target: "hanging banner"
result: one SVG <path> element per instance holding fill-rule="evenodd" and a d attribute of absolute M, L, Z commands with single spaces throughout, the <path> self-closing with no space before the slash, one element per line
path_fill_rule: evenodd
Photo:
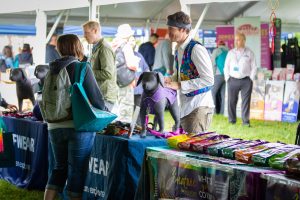
<path fill-rule="evenodd" d="M 216 29 L 216 43 L 218 44 L 219 41 L 224 41 L 227 47 L 230 49 L 234 48 L 234 27 L 232 26 L 217 26 Z"/>
<path fill-rule="evenodd" d="M 246 17 L 244 18 L 236 18 L 234 19 L 234 23 L 235 33 L 240 32 L 245 34 L 246 38 L 246 46 L 248 47 L 254 52 L 256 61 L 258 67 L 261 67 L 261 33 L 260 28 L 261 26 L 260 21 L 260 17 Z"/>
<path fill-rule="evenodd" d="M 273 63 L 273 67 L 276 68 L 281 68 L 281 37 L 281 19 L 277 18 L 276 19 L 274 23 L 275 23 L 276 30 L 276 34 L 274 40 L 274 46 Z"/>
<path fill-rule="evenodd" d="M 269 25 L 265 23 L 266 24 L 261 24 L 261 66 L 262 68 L 266 68 L 270 70 L 271 70 L 271 58 L 269 42 Z"/>
<path fill-rule="evenodd" d="M 298 109 L 299 105 L 300 87 L 300 82 L 288 81 L 286 81 L 285 86 L 284 98 L 282 112 L 282 121 L 287 122 L 296 122 L 297 120 Z"/>
<path fill-rule="evenodd" d="M 284 86 L 284 81 L 268 81 L 267 80 L 266 85 L 265 106 L 265 112 L 264 116 L 265 120 L 280 121 L 281 121 L 282 109 L 283 96 Z"/>

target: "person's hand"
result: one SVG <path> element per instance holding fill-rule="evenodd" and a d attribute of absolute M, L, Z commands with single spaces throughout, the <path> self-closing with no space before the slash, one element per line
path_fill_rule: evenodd
<path fill-rule="evenodd" d="M 171 83 L 172 81 L 173 80 L 169 77 L 164 77 L 164 80 L 165 84 Z"/>
<path fill-rule="evenodd" d="M 181 88 L 181 86 L 180 82 L 168 82 L 170 83 L 166 83 L 165 86 L 174 90 L 177 90 Z"/>
<path fill-rule="evenodd" d="M 16 106 L 11 104 L 9 104 L 7 105 L 7 109 L 9 109 L 11 111 L 17 111 L 18 110 Z"/>

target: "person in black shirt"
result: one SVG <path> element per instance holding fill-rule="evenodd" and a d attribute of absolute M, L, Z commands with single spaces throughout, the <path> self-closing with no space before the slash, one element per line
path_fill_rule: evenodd
<path fill-rule="evenodd" d="M 154 63 L 155 52 L 155 48 L 154 46 L 157 42 L 159 37 L 156 33 L 152 33 L 154 34 L 151 34 L 150 39 L 148 42 L 141 44 L 141 46 L 139 48 L 138 52 L 143 55 L 144 58 L 150 68 L 151 72 L 152 71 L 152 67 Z"/>

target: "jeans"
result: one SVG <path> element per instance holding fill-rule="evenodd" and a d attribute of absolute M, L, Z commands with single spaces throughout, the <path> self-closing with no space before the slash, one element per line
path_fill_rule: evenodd
<path fill-rule="evenodd" d="M 224 113 L 225 95 L 225 82 L 224 75 L 215 75 L 214 77 L 215 83 L 214 81 L 214 85 L 212 89 L 212 94 L 215 106 L 215 113 L 225 114 Z"/>
<path fill-rule="evenodd" d="M 54 155 L 54 167 L 51 172 L 46 188 L 62 192 L 66 183 L 66 191 L 70 197 L 81 197 L 82 195 L 85 179 L 88 168 L 89 157 L 91 152 L 94 141 L 95 136 L 95 132 L 77 132 L 71 128 L 61 128 L 57 129 L 49 130 L 50 140 L 52 146 L 52 150 Z"/>

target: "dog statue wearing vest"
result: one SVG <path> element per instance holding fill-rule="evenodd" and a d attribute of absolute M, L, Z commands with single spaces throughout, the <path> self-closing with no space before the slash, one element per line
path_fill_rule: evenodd
<path fill-rule="evenodd" d="M 154 124 L 158 121 L 159 128 L 158 132 L 163 133 L 164 129 L 164 112 L 166 107 L 168 107 L 170 111 L 171 115 L 175 122 L 175 124 L 173 127 L 173 131 L 178 130 L 180 125 L 180 119 L 178 102 L 176 97 L 177 93 L 176 91 L 169 88 L 164 88 L 164 78 L 162 74 L 158 72 L 144 72 L 139 78 L 137 84 L 138 85 L 142 82 L 143 92 L 141 100 L 141 107 L 140 112 L 141 122 L 142 126 L 141 137 L 146 137 L 147 129 L 146 119 L 146 115 L 150 113 L 155 115 Z"/>

